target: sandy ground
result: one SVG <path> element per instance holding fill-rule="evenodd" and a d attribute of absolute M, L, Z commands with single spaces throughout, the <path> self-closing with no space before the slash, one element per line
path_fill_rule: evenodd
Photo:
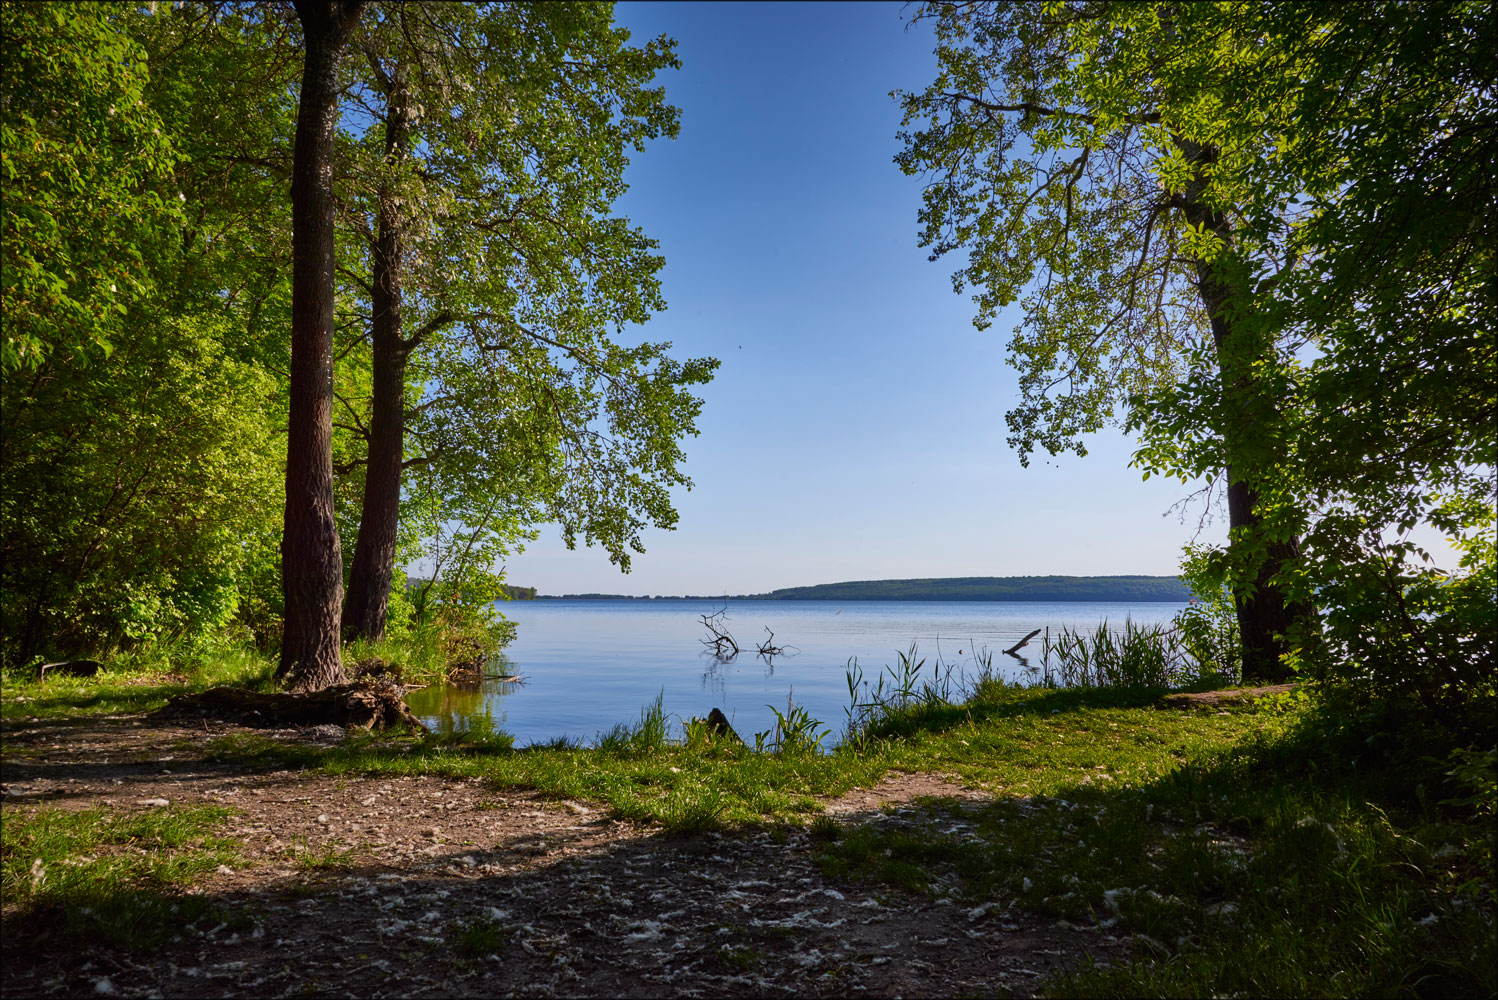
<path fill-rule="evenodd" d="M 6 817 L 41 806 L 133 810 L 218 802 L 236 810 L 226 830 L 243 843 L 246 862 L 233 871 L 225 866 L 194 889 L 238 916 L 237 929 L 203 927 L 153 953 L 39 954 L 16 946 L 11 932 L 20 916 L 8 900 L 4 912 L 4 996 L 450 996 L 515 994 L 548 996 L 1031 995 L 1045 973 L 1080 962 L 1118 958 L 1126 946 L 1093 930 L 1058 925 L 1001 905 L 969 909 L 956 902 L 823 877 L 814 862 L 810 837 L 750 831 L 683 837 L 613 819 L 605 806 L 490 788 L 482 782 L 423 777 L 339 777 L 299 771 L 256 771 L 203 759 L 209 741 L 241 729 L 227 724 L 175 725 L 131 717 L 6 726 L 2 813 Z M 904 803 L 932 794 L 972 802 L 983 797 L 938 775 L 900 774 L 826 804 L 839 823 L 917 824 L 927 819 Z M 453 950 L 454 927 L 479 919 L 503 927 L 500 953 L 472 959 Z M 310 870 L 294 861 L 296 850 L 353 849 L 351 867 Z M 271 731 L 284 740 L 336 740 L 339 730 Z"/>

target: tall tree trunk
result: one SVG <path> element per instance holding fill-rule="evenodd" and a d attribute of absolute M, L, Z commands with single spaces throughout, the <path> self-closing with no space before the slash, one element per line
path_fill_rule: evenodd
<path fill-rule="evenodd" d="M 1284 566 L 1300 559 L 1299 540 L 1292 537 L 1288 542 L 1273 542 L 1267 545 L 1265 558 L 1260 562 L 1251 595 L 1240 589 L 1233 595 L 1242 639 L 1244 680 L 1278 682 L 1290 679 L 1290 671 L 1279 657 L 1291 648 L 1286 640 L 1294 625 L 1309 615 L 1309 609 L 1295 602 L 1287 602 L 1281 590 L 1271 582 L 1273 576 Z M 1235 478 L 1228 469 L 1228 499 L 1230 527 L 1243 527 L 1250 533 L 1258 531 L 1260 519 L 1256 511 L 1256 494 L 1248 484 Z"/>
<path fill-rule="evenodd" d="M 342 557 L 334 513 L 331 431 L 333 379 L 332 343 L 335 318 L 334 253 L 333 140 L 338 120 L 338 69 L 342 52 L 362 13 L 363 0 L 301 0 L 294 5 L 304 31 L 304 65 L 295 138 L 292 186 L 292 319 L 286 497 L 281 553 L 285 604 L 285 632 L 277 675 L 293 691 L 315 690 L 342 681 L 339 622 L 342 584 Z"/>
<path fill-rule="evenodd" d="M 1198 290 L 1210 319 L 1223 395 L 1234 404 L 1231 408 L 1249 419 L 1241 426 L 1223 426 L 1227 466 L 1230 550 L 1244 551 L 1262 530 L 1252 476 L 1244 457 L 1248 437 L 1253 434 L 1252 413 L 1278 401 L 1263 400 L 1251 366 L 1272 350 L 1272 344 L 1251 342 L 1255 335 L 1242 313 L 1233 309 L 1235 291 L 1221 264 L 1197 263 Z M 1284 542 L 1269 542 L 1257 564 L 1251 585 L 1234 587 L 1234 601 L 1242 640 L 1244 680 L 1282 681 L 1290 675 L 1280 656 L 1290 649 L 1287 638 L 1294 624 L 1309 615 L 1309 608 L 1287 601 L 1282 590 L 1271 581 L 1281 568 L 1301 558 L 1297 538 Z M 1184 192 L 1182 205 L 1188 222 L 1207 229 L 1225 242 L 1224 259 L 1230 259 L 1235 241 L 1232 224 L 1224 212 L 1207 204 L 1201 196 L 1205 183 L 1199 176 Z M 1217 159 L 1217 149 L 1183 140 L 1181 145 L 1190 160 L 1205 167 Z"/>
<path fill-rule="evenodd" d="M 403 221 L 398 196 L 388 180 L 379 190 L 376 236 L 372 246 L 372 290 L 373 400 L 362 510 L 342 620 L 345 637 L 378 640 L 384 636 L 396 549 L 404 448 L 404 377 L 411 347 L 402 339 L 402 274 L 404 263 Z M 369 60 L 386 93 L 384 152 L 387 166 L 393 166 L 406 156 L 412 123 L 403 67 L 397 63 L 386 76 L 372 53 Z"/>

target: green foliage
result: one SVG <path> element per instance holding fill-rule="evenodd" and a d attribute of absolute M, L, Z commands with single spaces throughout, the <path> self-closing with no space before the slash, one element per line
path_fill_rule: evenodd
<path fill-rule="evenodd" d="M 1490 746 L 1481 749 L 1457 747 L 1446 757 L 1449 768 L 1444 774 L 1458 786 L 1460 794 L 1441 803 L 1472 817 L 1474 827 L 1486 834 L 1474 842 L 1474 853 L 1482 862 L 1482 876 L 1464 886 L 1478 896 L 1486 895 L 1489 907 L 1498 902 L 1498 751 Z"/>
<path fill-rule="evenodd" d="M 274 434 L 262 403 L 272 391 L 267 374 L 230 356 L 218 325 L 164 322 L 147 313 L 115 338 L 112 355 L 81 360 L 60 356 L 41 361 L 27 377 L 6 378 L 3 387 L 4 464 L 0 477 L 0 529 L 7 551 L 0 586 L 7 660 L 21 661 L 37 654 L 97 653 L 158 638 L 218 635 L 236 613 L 241 578 L 274 544 L 264 512 L 276 504 L 277 457 Z"/>
<path fill-rule="evenodd" d="M 228 642 L 205 647 L 199 637 L 190 637 L 179 642 L 158 641 L 108 657 L 100 673 L 93 677 L 51 677 L 38 681 L 34 671 L 24 666 L 7 667 L 2 675 L 5 698 L 0 708 L 6 721 L 25 718 L 52 719 L 147 712 L 161 707 L 169 697 L 223 685 L 266 691 L 272 689 L 273 664 L 262 655 Z"/>
<path fill-rule="evenodd" d="M 1200 357 L 1213 357 L 1197 286 L 1197 265 L 1215 260 L 1219 250 L 1188 214 L 1179 195 L 1201 182 L 1182 145 L 1203 138 L 1200 126 L 1213 104 L 1199 62 L 1211 63 L 1219 52 L 1195 54 L 1197 4 L 1179 9 L 1173 29 L 1162 27 L 1161 7 L 1057 4 L 1045 13 L 1025 5 L 931 3 L 916 10 L 915 19 L 932 22 L 938 38 L 939 75 L 924 92 L 901 92 L 905 148 L 895 159 L 906 174 L 931 173 L 919 219 L 932 260 L 966 250 L 966 263 L 952 275 L 954 291 L 973 290 L 977 327 L 988 328 L 1001 308 L 1021 299 L 1025 315 L 1009 344 L 1012 364 L 1020 371 L 1021 402 L 1005 416 L 1023 464 L 1035 447 L 1086 454 L 1082 436 L 1100 429 L 1133 392 L 1171 384 Z M 1225 203 L 1215 168 L 1196 200 Z"/>
<path fill-rule="evenodd" d="M 497 602 L 507 599 L 502 568 L 496 572 L 492 566 L 520 540 L 534 535 L 513 520 L 497 522 L 492 508 L 461 522 L 416 523 L 433 532 L 426 548 L 430 578 L 408 580 L 406 586 L 393 588 L 387 634 L 391 639 L 439 649 L 447 664 L 454 669 L 472 669 L 496 654 L 514 638 L 514 625 L 497 609 Z M 449 513 L 461 512 L 461 498 L 453 498 L 454 502 L 439 505 Z M 415 502 L 402 505 L 407 513 L 417 506 Z"/>
<path fill-rule="evenodd" d="M 1122 631 L 1109 629 L 1106 620 L 1090 634 L 1061 627 L 1046 651 L 1047 670 L 1054 669 L 1056 683 L 1064 687 L 1109 686 L 1131 688 L 1166 688 L 1195 680 L 1196 674 L 1174 629 L 1161 625 L 1139 626 L 1126 619 Z"/>
<path fill-rule="evenodd" d="M 677 64 L 669 38 L 630 46 L 628 32 L 613 26 L 610 5 L 557 3 L 541 5 L 414 5 L 373 11 L 362 59 L 354 60 L 359 96 L 385 113 L 409 105 L 410 149 L 393 155 L 380 128 L 341 137 L 350 239 L 340 247 L 343 306 L 350 321 L 340 362 L 350 385 L 339 394 L 343 435 L 335 450 L 347 478 L 339 490 L 344 537 L 353 537 L 371 398 L 364 317 L 368 317 L 377 213 L 402 234 L 407 413 L 401 561 L 420 558 L 433 580 L 449 573 L 448 601 L 461 598 L 471 617 L 502 584 L 492 568 L 535 535 L 532 524 L 556 522 L 568 543 L 600 544 L 625 572 L 646 525 L 669 528 L 676 522 L 668 488 L 686 484 L 680 440 L 693 434 L 701 403 L 691 389 L 710 380 L 716 360 L 674 360 L 667 344 L 623 342 L 621 333 L 662 308 L 655 243 L 614 211 L 630 150 L 676 134 L 679 114 L 652 80 L 657 71 Z M 418 625 L 426 609 L 416 598 Z"/>
<path fill-rule="evenodd" d="M 472 960 L 477 960 L 504 953 L 515 932 L 492 917 L 480 917 L 453 926 L 448 938 L 450 947 L 458 956 Z"/>
<path fill-rule="evenodd" d="M 199 636 L 208 645 L 229 631 L 268 651 L 280 643 L 282 606 L 277 549 L 285 403 L 289 163 L 299 54 L 283 11 L 241 5 L 4 4 L 5 221 L 4 476 L 0 527 L 6 554 L 0 590 L 5 663 Z M 341 136 L 340 312 L 337 516 L 346 539 L 358 523 L 373 372 L 361 312 L 368 312 L 369 219 L 380 197 L 400 201 L 406 237 L 408 451 L 397 566 L 424 559 L 429 583 L 411 592 L 396 582 L 391 637 L 470 666 L 502 647 L 514 630 L 491 606 L 503 589 L 501 564 L 546 520 L 607 549 L 624 570 L 645 526 L 674 523 L 668 488 L 683 484 L 681 443 L 702 405 L 689 391 L 709 379 L 716 361 L 671 359 L 667 344 L 626 344 L 618 334 L 662 308 L 654 243 L 614 211 L 629 151 L 676 132 L 678 115 L 651 78 L 676 61 L 668 38 L 633 46 L 604 5 L 541 5 L 412 5 L 376 10 L 350 74 L 350 100 L 376 103 L 373 69 L 404 64 L 416 98 L 413 156 L 385 158 L 377 128 Z"/>
<path fill-rule="evenodd" d="M 1256 435 L 1279 444 L 1281 459 L 1255 485 L 1278 538 L 1300 537 L 1302 558 L 1281 582 L 1324 613 L 1298 640 L 1297 663 L 1303 672 L 1341 686 L 1355 699 L 1390 698 L 1449 722 L 1469 696 L 1488 697 L 1495 665 L 1493 537 L 1498 395 L 1498 287 L 1491 281 L 1498 239 L 1490 223 L 1498 196 L 1492 184 L 1494 114 L 1488 95 L 1498 83 L 1492 44 L 1498 24 L 1490 4 L 1376 5 L 1265 4 L 1240 7 L 1201 5 L 1227 35 L 1251 39 L 1224 82 L 1255 99 L 1224 103 L 1219 128 L 1248 142 L 1266 130 L 1283 138 L 1243 163 L 1244 183 L 1299 203 L 1284 218 L 1249 220 L 1262 237 L 1283 247 L 1284 267 L 1259 287 L 1257 308 L 1298 353 L 1261 370 L 1287 405 L 1255 416 Z M 1198 471 L 1219 461 L 1201 416 L 1233 405 L 1209 380 L 1192 379 L 1140 400 L 1141 464 L 1155 471 Z M 1454 548 L 1445 558 L 1422 550 L 1410 537 L 1421 524 L 1448 536 Z M 1219 553 L 1215 575 L 1226 579 L 1235 567 Z"/>
<path fill-rule="evenodd" d="M 4 187 L 3 230 L 3 337 L 0 341 L 0 371 L 11 374 L 35 369 L 48 360 L 108 355 L 129 306 L 151 291 L 155 275 L 147 264 L 153 246 L 180 221 L 181 211 L 169 181 L 179 158 L 157 112 L 143 99 L 148 77 L 144 52 L 119 26 L 119 9 L 103 4 L 7 2 L 0 5 L 0 108 L 0 178 Z"/>
<path fill-rule="evenodd" d="M 354 864 L 356 852 L 353 848 L 340 848 L 333 840 L 316 847 L 310 845 L 306 836 L 297 837 L 293 836 L 290 851 L 291 859 L 297 867 L 310 871 L 333 870 L 348 868 Z"/>
<path fill-rule="evenodd" d="M 975 289 L 980 328 L 1022 295 L 1026 314 L 1010 346 L 1024 398 L 1007 417 L 1022 458 L 1034 448 L 1083 450 L 1081 438 L 1124 407 L 1144 473 L 1213 481 L 1227 473 L 1240 491 L 1228 545 L 1201 560 L 1212 593 L 1226 583 L 1240 612 L 1266 586 L 1322 616 L 1301 616 L 1293 660 L 1303 673 L 1449 717 L 1468 693 L 1489 691 L 1495 661 L 1488 545 L 1495 527 L 1498 373 L 1494 160 L 1495 15 L 1490 3 L 1382 4 L 929 4 L 915 15 L 936 23 L 940 76 L 924 93 L 902 95 L 909 130 L 899 162 L 907 172 L 936 170 L 922 209 L 923 239 L 936 256 L 967 250 L 953 285 Z M 1436 560 L 1410 540 L 1422 523 L 1453 539 L 1461 565 Z"/>
<path fill-rule="evenodd" d="M 1188 545 L 1183 562 L 1183 577 L 1191 582 L 1195 595 L 1187 606 L 1174 617 L 1173 625 L 1180 642 L 1195 661 L 1201 678 L 1216 677 L 1227 683 L 1235 683 L 1242 678 L 1242 644 L 1239 626 L 1232 600 L 1219 583 L 1214 585 L 1210 571 L 1204 564 L 1212 554 Z"/>
<path fill-rule="evenodd" d="M 1485 815 L 1463 799 L 1436 809 L 1421 788 L 1440 781 L 1432 762 L 1367 756 L 1368 726 L 1334 738 L 1335 710 L 1275 701 L 1236 716 L 1215 740 L 1207 729 L 1224 721 L 1216 714 L 1106 708 L 1095 700 L 1105 693 L 1047 695 L 1077 699 L 1055 717 L 1046 701 L 1022 714 L 1013 698 L 1035 699 L 1017 691 L 1007 703 L 969 707 L 978 723 L 956 725 L 943 740 L 948 755 L 983 740 L 970 771 L 999 793 L 985 805 L 927 800 L 876 823 L 822 831 L 819 860 L 825 872 L 944 898 L 967 909 L 976 932 L 996 932 L 1001 921 L 1066 920 L 1076 933 L 1103 932 L 1131 941 L 1132 958 L 1103 967 L 1072 970 L 1042 984 L 1046 995 L 1380 995 L 1424 989 L 1484 996 L 1496 980 L 1490 871 L 1482 863 L 1493 830 Z M 1459 756 L 1480 774 L 1468 788 L 1492 785 L 1481 754 Z"/>
<path fill-rule="evenodd" d="M 805 707 L 795 705 L 789 699 L 784 714 L 772 705 L 768 706 L 776 718 L 775 728 L 769 740 L 756 739 L 756 749 L 763 748 L 780 754 L 793 756 L 818 753 L 822 751 L 822 744 L 829 734 L 826 726 L 813 717 Z"/>
<path fill-rule="evenodd" d="M 1426 715 L 1446 726 L 1471 727 L 1475 705 L 1492 705 L 1495 695 L 1495 645 L 1498 641 L 1498 568 L 1491 539 L 1475 537 L 1468 540 L 1459 576 L 1399 563 L 1380 545 L 1370 540 L 1369 548 L 1337 569 L 1336 576 L 1322 587 L 1328 608 L 1320 635 L 1310 637 L 1303 647 L 1306 667 L 1314 675 L 1339 688 L 1342 697 L 1358 705 L 1381 699 Z"/>
<path fill-rule="evenodd" d="M 75 192 L 53 211 L 50 251 L 6 227 L 7 277 L 15 272 L 10 255 L 68 254 L 76 281 L 120 284 L 107 309 L 88 312 L 80 291 L 65 302 L 11 302 L 21 292 L 7 284 L 5 311 L 16 340 L 20 371 L 6 371 L 0 420 L 0 532 L 7 555 L 0 578 L 0 609 L 7 623 L 2 655 L 9 663 L 192 636 L 211 645 L 236 617 L 262 641 L 274 641 L 276 604 L 264 597 L 275 558 L 281 443 L 276 430 L 279 388 L 263 323 L 280 280 L 262 258 L 245 252 L 275 213 L 246 216 L 245 206 L 263 195 L 246 180 L 255 171 L 225 163 L 227 120 L 241 123 L 232 134 L 236 147 L 253 128 L 274 129 L 276 105 L 240 31 L 227 25 L 207 32 L 184 7 L 156 15 L 113 5 L 6 5 L 7 33 L 27 19 L 41 19 L 20 63 L 7 59 L 6 73 L 28 66 L 33 82 L 5 81 L 7 100 L 62 102 L 47 118 L 18 112 L 16 126 L 70 136 L 68 149 L 33 135 L 25 155 L 6 163 L 19 179 L 7 185 L 7 205 L 42 205 L 56 183 L 96 183 L 95 200 Z M 49 324 L 57 342 L 26 341 L 31 321 Z M 58 171 L 33 158 L 40 153 L 59 157 Z M 130 270 L 129 285 L 112 277 L 121 266 Z"/>
<path fill-rule="evenodd" d="M 606 753 L 637 756 L 657 754 L 668 746 L 668 726 L 663 707 L 663 691 L 653 703 L 645 707 L 637 724 L 630 726 L 622 723 L 615 726 L 610 732 L 599 737 L 597 744 L 599 750 Z"/>
<path fill-rule="evenodd" d="M 676 834 L 685 835 L 697 834 L 721 828 L 723 824 L 723 816 L 729 805 L 728 798 L 711 784 L 695 788 L 679 788 L 666 798 L 662 805 L 661 824 Z"/>

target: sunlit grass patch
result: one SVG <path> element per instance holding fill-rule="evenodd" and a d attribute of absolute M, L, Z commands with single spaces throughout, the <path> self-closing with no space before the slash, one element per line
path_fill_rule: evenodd
<path fill-rule="evenodd" d="M 5 674 L 0 703 L 0 717 L 7 721 L 66 718 L 146 712 L 162 707 L 170 697 L 222 685 L 244 687 L 254 690 L 271 690 L 275 663 L 270 658 L 245 649 L 229 648 L 204 651 L 165 644 L 140 651 L 118 654 L 106 660 L 100 672 L 90 677 L 50 676 L 38 681 L 33 670 L 9 669 Z"/>
<path fill-rule="evenodd" d="M 134 948 L 151 948 L 215 912 L 209 902 L 180 892 L 209 871 L 240 861 L 237 843 L 213 833 L 231 812 L 223 807 L 202 807 L 121 813 L 105 809 L 71 811 L 45 808 L 33 812 L 7 811 L 0 838 L 0 869 L 7 912 L 7 935 L 41 947 L 51 943 L 108 943 Z"/>
<path fill-rule="evenodd" d="M 359 738 L 334 746 L 284 742 L 253 734 L 237 734 L 213 741 L 208 748 L 212 759 L 256 766 L 315 768 L 333 774 L 421 775 L 483 780 L 493 788 L 528 788 L 558 799 L 579 799 L 606 803 L 618 818 L 661 825 L 671 831 L 690 833 L 735 826 L 798 822 L 820 811 L 817 796 L 837 795 L 853 787 L 875 783 L 891 764 L 883 749 L 861 754 L 845 749 L 830 754 L 805 746 L 779 753 L 760 753 L 737 743 L 702 741 L 688 745 L 662 738 L 648 707 L 640 727 L 620 726 L 587 749 L 571 741 L 513 749 L 507 739 L 459 741 L 438 737 Z"/>

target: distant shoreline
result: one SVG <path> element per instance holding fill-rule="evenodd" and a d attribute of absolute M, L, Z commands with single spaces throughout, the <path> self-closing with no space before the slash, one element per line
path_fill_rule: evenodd
<path fill-rule="evenodd" d="M 534 600 L 689 600 L 712 601 L 748 600 L 769 601 L 920 601 L 1185 603 L 1193 595 L 1178 576 L 1135 576 L 1097 577 L 1048 576 L 1042 577 L 979 577 L 857 581 L 781 589 L 764 594 L 712 595 L 663 595 L 645 596 L 591 593 L 533 596 Z"/>

